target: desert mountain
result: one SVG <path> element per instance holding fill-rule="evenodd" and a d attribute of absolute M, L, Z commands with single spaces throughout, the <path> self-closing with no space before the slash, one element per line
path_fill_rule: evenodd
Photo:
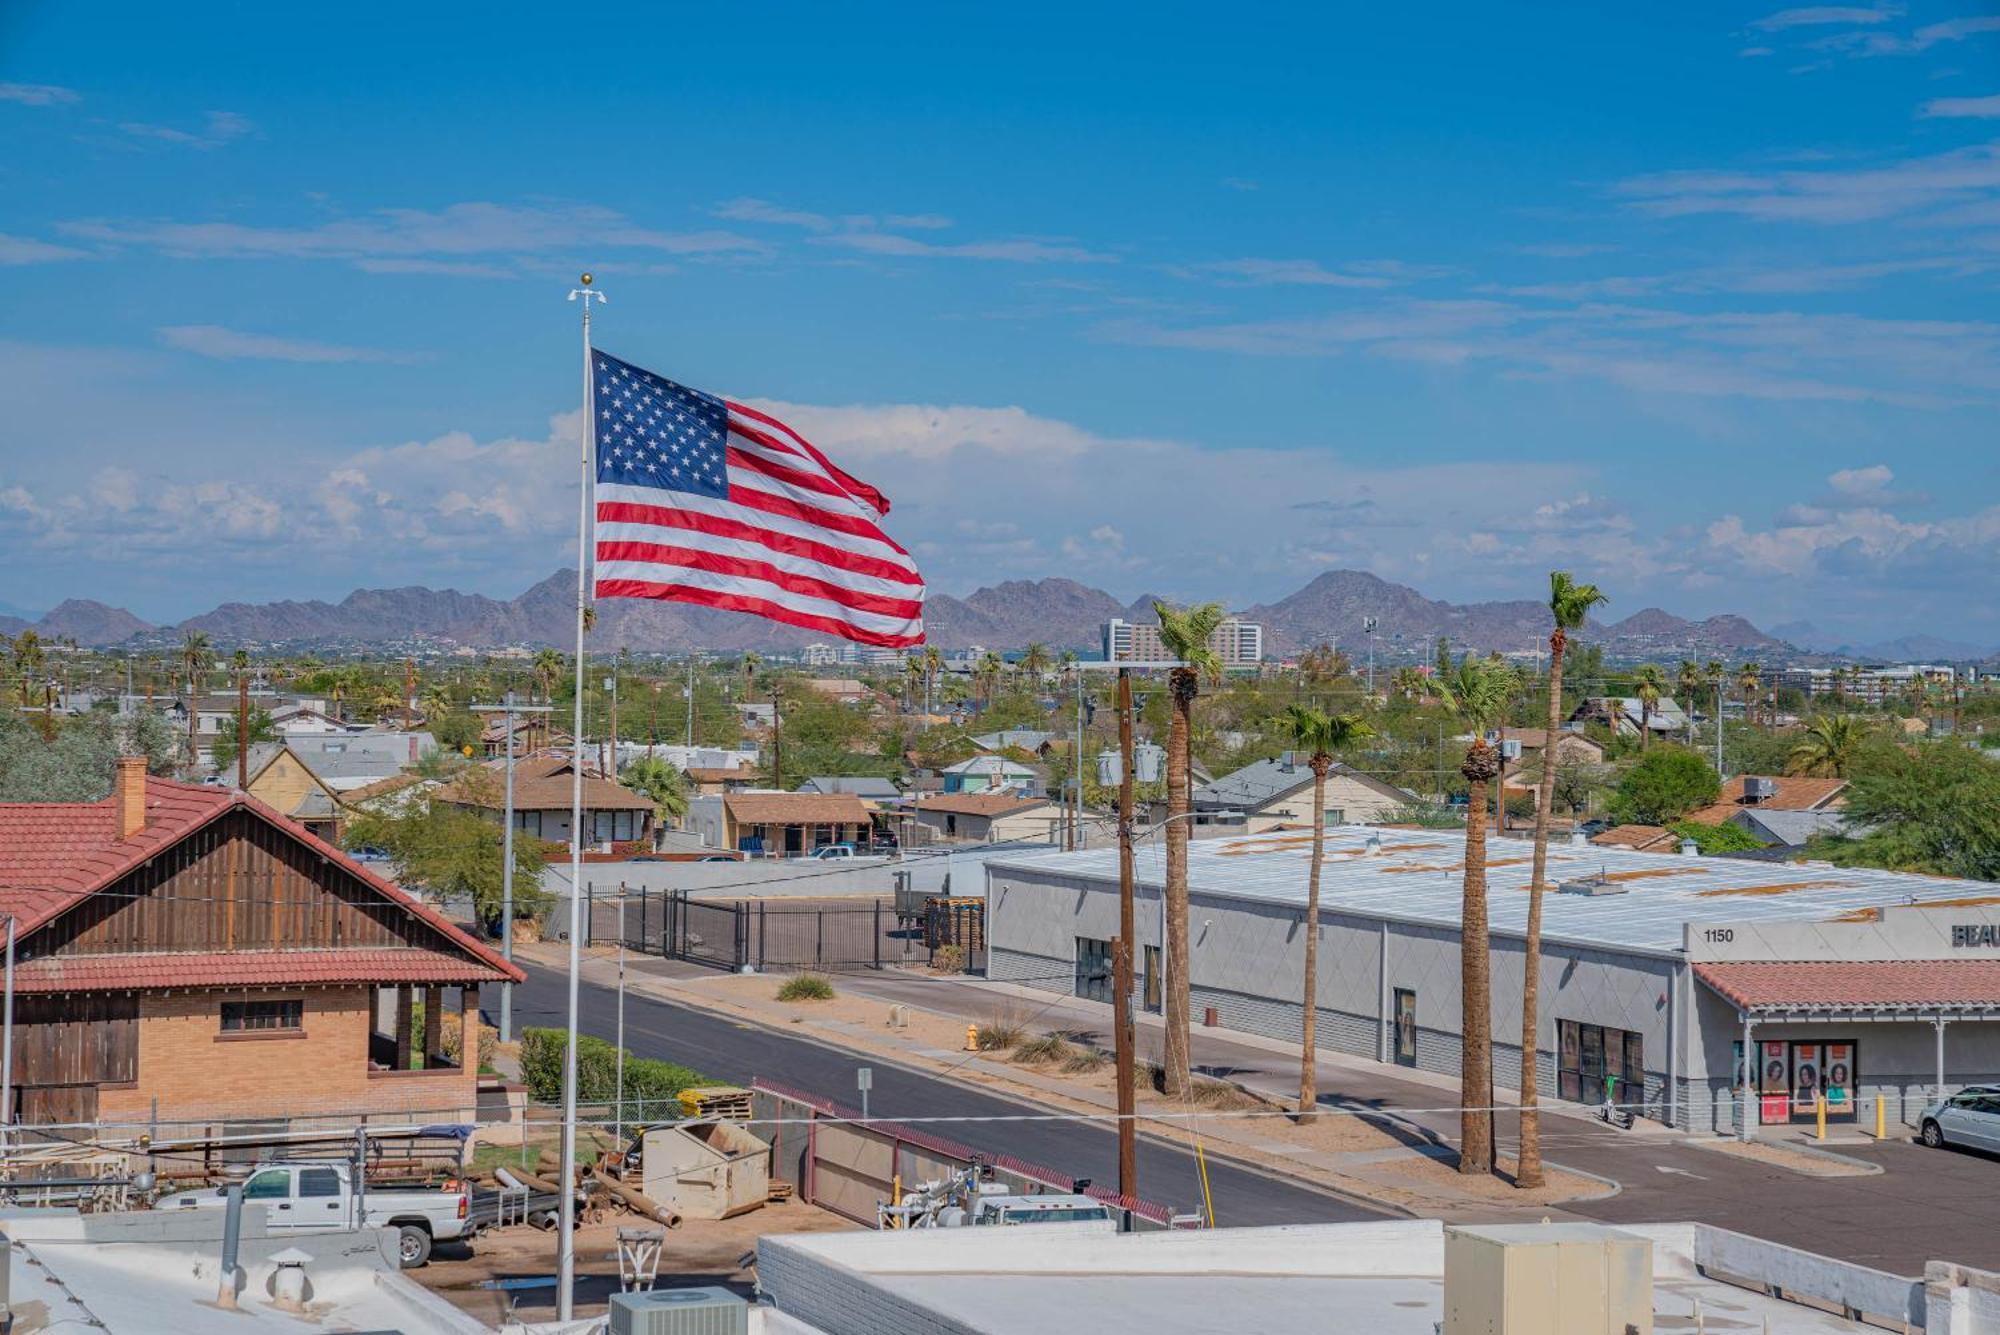
<path fill-rule="evenodd" d="M 575 573 L 558 571 L 511 599 L 420 586 L 357 590 L 335 603 L 318 600 L 228 604 L 156 633 L 163 639 L 194 629 L 206 630 L 218 645 L 381 645 L 428 641 L 482 648 L 570 642 Z M 1364 617 L 1377 618 L 1377 651 L 1386 658 L 1425 654 L 1436 637 L 1478 650 L 1533 651 L 1546 643 L 1547 608 L 1533 600 L 1453 604 L 1359 570 L 1326 571 L 1280 600 L 1244 607 L 1239 614 L 1266 625 L 1267 652 L 1286 655 L 1329 640 L 1359 658 L 1365 652 Z M 977 644 L 997 649 L 1018 648 L 1030 642 L 1089 651 L 1100 643 L 1102 622 L 1112 617 L 1152 623 L 1151 595 L 1128 603 L 1102 590 L 1066 578 L 987 585 L 963 597 L 934 593 L 926 608 L 932 641 L 949 650 Z M 600 604 L 591 643 L 598 652 L 624 647 L 642 652 L 787 650 L 824 638 L 732 613 L 676 604 L 608 599 Z M 1593 625 L 1586 637 L 1617 653 L 1717 658 L 1787 647 L 1737 615 L 1725 614 L 1694 622 L 1651 607 L 1608 625 Z M 73 634 L 80 643 L 103 645 L 155 630 L 126 610 L 74 599 L 32 624 L 45 636 Z M 0 631 L 11 635 L 30 624 L 0 617 Z"/>

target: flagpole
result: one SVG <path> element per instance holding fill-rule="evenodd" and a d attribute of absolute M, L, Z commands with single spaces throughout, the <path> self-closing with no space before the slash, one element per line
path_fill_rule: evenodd
<path fill-rule="evenodd" d="M 592 275 L 582 274 L 580 288 L 570 291 L 568 300 L 582 302 L 583 378 L 577 585 L 576 590 L 574 710 L 573 714 L 570 907 L 568 939 L 567 1032 L 563 1069 L 563 1113 L 560 1168 L 557 1176 L 560 1193 L 558 1276 L 558 1321 L 573 1320 L 575 1269 L 575 1193 L 572 1186 L 576 1166 L 578 1013 L 583 881 L 581 876 L 583 828 L 584 643 L 588 586 L 591 476 L 594 448 L 594 402 L 590 324 L 592 301 L 606 301 L 605 295 L 591 288 Z"/>

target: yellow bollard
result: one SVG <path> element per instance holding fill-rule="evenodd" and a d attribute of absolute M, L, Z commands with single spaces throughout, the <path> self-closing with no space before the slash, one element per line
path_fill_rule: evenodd
<path fill-rule="evenodd" d="M 1875 1137 L 1878 1141 L 1886 1139 L 1886 1100 L 1879 1094 L 1875 1102 Z"/>
<path fill-rule="evenodd" d="M 969 1023 L 966 1028 L 965 1051 L 974 1052 L 979 1050 L 977 1035 L 977 1025 Z"/>
<path fill-rule="evenodd" d="M 1826 1140 L 1826 1128 L 1827 1108 L 1826 1099 L 1823 1091 L 1818 1091 L 1816 1095 L 1816 1139 L 1822 1141 Z"/>

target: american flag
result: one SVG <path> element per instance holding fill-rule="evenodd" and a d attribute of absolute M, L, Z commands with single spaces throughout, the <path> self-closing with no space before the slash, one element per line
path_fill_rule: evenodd
<path fill-rule="evenodd" d="M 678 384 L 602 352 L 593 352 L 593 409 L 596 430 L 595 595 L 683 602 L 746 613 L 870 645 L 905 648 L 923 642 L 924 584 L 909 553 L 886 535 L 876 522 L 891 508 L 880 492 L 846 474 L 789 426 L 757 410 Z"/>

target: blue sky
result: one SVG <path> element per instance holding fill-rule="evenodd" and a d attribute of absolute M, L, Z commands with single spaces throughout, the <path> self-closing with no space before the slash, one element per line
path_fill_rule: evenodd
<path fill-rule="evenodd" d="M 941 591 L 1061 573 L 1112 589 L 1252 602 L 1283 595 L 1323 569 L 1362 567 L 1451 599 L 1536 596 L 1555 564 L 1597 579 L 1624 610 L 1735 611 L 1863 639 L 1919 630 L 2000 645 L 2000 300 L 2000 13 L 1989 6 L 1685 7 L 1623 15 L 1588 6 L 1218 13 L 1212 6 L 912 8 L 590 6 L 560 23 L 540 8 L 75 6 L 25 0 L 0 12 L 0 549 L 14 607 L 92 595 L 167 620 L 234 598 L 337 596 L 358 585 L 432 584 L 510 595 L 559 565 L 573 542 L 576 325 L 563 294 L 586 266 L 609 294 L 600 344 L 688 384 L 766 402 L 898 502 L 892 523 Z"/>

